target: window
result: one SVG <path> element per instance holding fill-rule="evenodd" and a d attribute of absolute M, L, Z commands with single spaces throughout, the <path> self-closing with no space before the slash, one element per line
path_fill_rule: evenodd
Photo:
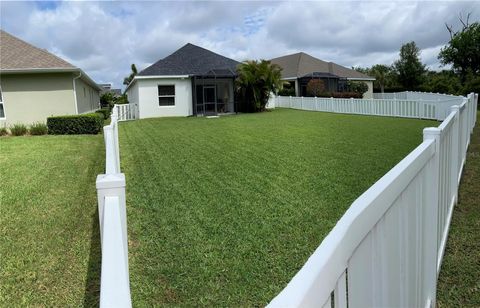
<path fill-rule="evenodd" d="M 175 86 L 173 85 L 158 85 L 159 106 L 174 106 L 175 104 Z"/>
<path fill-rule="evenodd" d="M 5 118 L 4 105 L 3 101 L 3 97 L 2 92 L 0 87 L 0 119 L 4 119 Z"/>

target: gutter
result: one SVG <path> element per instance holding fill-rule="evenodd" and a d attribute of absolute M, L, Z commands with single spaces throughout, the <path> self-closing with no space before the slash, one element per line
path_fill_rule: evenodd
<path fill-rule="evenodd" d="M 17 74 L 40 73 L 56 73 L 71 72 L 76 73 L 74 72 L 79 72 L 82 78 L 83 79 L 98 91 L 102 90 L 95 81 L 92 80 L 84 71 L 79 68 L 75 67 L 66 68 L 62 67 L 57 67 L 55 68 L 31 68 L 9 69 L 0 69 L 0 74 Z"/>
<path fill-rule="evenodd" d="M 69 68 L 59 67 L 55 67 L 53 68 L 29 68 L 9 69 L 0 69 L 0 74 L 8 74 L 29 73 L 47 73 L 66 72 L 74 72 L 80 70 L 77 68 L 73 67 Z"/>
<path fill-rule="evenodd" d="M 82 72 L 80 71 L 78 76 L 73 78 L 73 90 L 74 100 L 75 110 L 75 114 L 78 114 L 78 107 L 76 93 L 76 80 L 82 77 Z"/>
<path fill-rule="evenodd" d="M 183 79 L 190 78 L 190 75 L 156 75 L 142 76 L 136 75 L 132 80 L 127 86 L 125 89 L 125 92 L 127 92 L 130 87 L 134 84 L 136 80 L 151 79 Z"/>
<path fill-rule="evenodd" d="M 361 78 L 354 78 L 348 77 L 345 79 L 349 80 L 353 80 L 368 81 L 374 81 L 377 79 L 373 78 L 365 78 L 359 77 Z"/>

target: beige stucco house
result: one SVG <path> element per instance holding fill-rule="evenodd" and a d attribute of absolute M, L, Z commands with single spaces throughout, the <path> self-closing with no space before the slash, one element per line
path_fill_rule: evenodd
<path fill-rule="evenodd" d="M 327 62 L 302 52 L 271 59 L 270 61 L 275 64 L 279 65 L 282 69 L 282 79 L 291 83 L 294 87 L 296 96 L 306 96 L 306 87 L 308 82 L 312 79 L 320 79 L 324 81 L 325 87 L 328 92 L 342 92 L 346 90 L 346 83 L 349 81 L 357 81 L 364 82 L 368 87 L 368 91 L 362 96 L 365 98 L 373 98 L 373 84 L 374 78 L 357 71 L 332 62 Z"/>
<path fill-rule="evenodd" d="M 43 49 L 38 48 L 0 29 L 0 127 L 11 125 L 15 123 L 31 124 L 35 122 L 46 122 L 47 117 L 57 115 L 71 115 L 85 113 L 98 109 L 100 101 L 99 94 L 101 89 L 89 76 L 79 68 L 54 55 Z"/>

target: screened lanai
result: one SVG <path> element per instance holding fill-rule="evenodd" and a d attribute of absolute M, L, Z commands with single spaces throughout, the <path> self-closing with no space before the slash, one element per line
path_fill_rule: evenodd
<path fill-rule="evenodd" d="M 225 114 L 237 112 L 237 108 L 235 100 L 234 84 L 237 74 L 229 68 L 224 69 L 213 69 L 203 74 L 199 74 L 192 77 L 193 96 L 193 109 L 195 115 L 212 115 Z"/>

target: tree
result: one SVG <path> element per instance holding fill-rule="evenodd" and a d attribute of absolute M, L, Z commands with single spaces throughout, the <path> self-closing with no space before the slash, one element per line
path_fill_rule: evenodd
<path fill-rule="evenodd" d="M 353 92 L 358 93 L 363 96 L 364 93 L 368 91 L 368 86 L 366 83 L 359 81 L 348 81 L 347 84 L 349 91 Z"/>
<path fill-rule="evenodd" d="M 458 94 L 462 94 L 462 88 L 459 77 L 451 70 L 444 70 L 440 72 L 427 72 L 425 81 L 421 88 L 422 91 L 448 94 L 452 94 L 454 95 Z"/>
<path fill-rule="evenodd" d="M 399 83 L 407 90 L 415 90 L 419 88 L 423 81 L 426 70 L 425 65 L 421 63 L 419 56 L 420 54 L 420 49 L 416 45 L 414 41 L 402 45 L 400 52 L 400 59 L 395 62 L 394 65 L 395 70 L 397 71 Z"/>
<path fill-rule="evenodd" d="M 107 93 L 103 93 L 100 97 L 100 103 L 102 108 L 108 108 L 111 110 L 113 107 L 115 103 L 115 99 L 114 95 L 110 92 L 105 92 Z"/>
<path fill-rule="evenodd" d="M 447 25 L 447 28 L 450 33 L 450 41 L 446 46 L 442 48 L 438 57 L 443 65 L 451 64 L 453 69 L 460 75 L 462 82 L 465 82 L 468 74 L 470 72 L 474 74 L 480 74 L 480 23 L 476 22 L 470 25 L 468 23 L 468 16 L 466 22 L 459 18 L 463 25 L 462 31 L 453 32 L 452 27 Z"/>
<path fill-rule="evenodd" d="M 238 76 L 236 80 L 236 86 L 239 93 L 245 102 L 247 107 L 247 111 L 252 112 L 263 111 L 268 101 L 271 92 L 276 93 L 283 87 L 283 82 L 281 79 L 281 67 L 268 61 L 264 60 L 257 61 L 253 60 L 242 62 L 237 68 Z"/>
<path fill-rule="evenodd" d="M 463 87 L 460 93 L 464 95 L 466 95 L 472 92 L 479 93 L 480 93 L 480 76 L 469 71 L 466 77 L 464 82 Z M 480 103 L 478 106 L 479 110 L 480 108 Z"/>
<path fill-rule="evenodd" d="M 383 64 L 379 64 L 372 66 L 368 74 L 373 77 L 375 78 L 374 84 L 376 83 L 380 89 L 381 93 L 384 93 L 385 87 L 387 83 L 390 76 L 391 70 L 392 70 L 390 66 L 382 65 Z"/>
<path fill-rule="evenodd" d="M 319 79 L 311 79 L 307 84 L 306 91 L 308 96 L 320 96 L 324 91 L 325 93 L 325 86 L 323 81 Z"/>
<path fill-rule="evenodd" d="M 134 78 L 137 74 L 138 73 L 135 64 L 131 64 L 131 73 L 128 77 L 124 78 L 123 84 L 128 86 L 130 83 Z"/>

